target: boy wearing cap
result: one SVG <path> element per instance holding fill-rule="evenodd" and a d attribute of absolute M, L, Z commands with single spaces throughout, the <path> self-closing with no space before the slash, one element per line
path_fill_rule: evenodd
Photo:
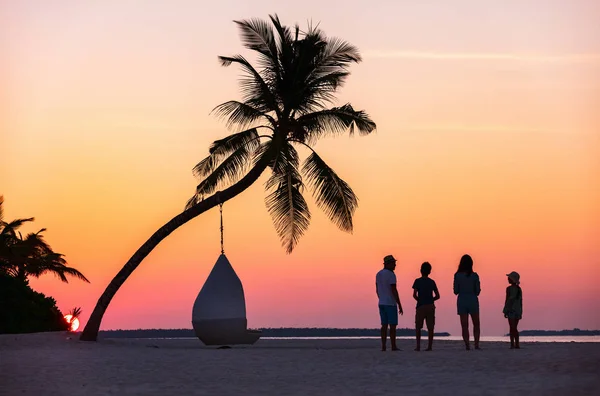
<path fill-rule="evenodd" d="M 398 313 L 403 314 L 403 310 L 400 301 L 396 284 L 396 276 L 394 272 L 397 260 L 391 255 L 384 256 L 384 268 L 379 271 L 376 276 L 376 292 L 378 299 L 379 310 L 381 321 L 381 333 L 382 351 L 386 351 L 387 328 L 390 327 L 390 338 L 392 351 L 397 351 L 396 340 L 396 327 L 398 323 Z"/>
<path fill-rule="evenodd" d="M 518 324 L 522 316 L 523 307 L 522 306 L 522 290 L 520 286 L 520 275 L 514 271 L 507 275 L 510 286 L 507 287 L 505 303 L 503 311 L 504 315 L 508 320 L 510 332 L 510 349 L 520 349 L 519 340 Z"/>

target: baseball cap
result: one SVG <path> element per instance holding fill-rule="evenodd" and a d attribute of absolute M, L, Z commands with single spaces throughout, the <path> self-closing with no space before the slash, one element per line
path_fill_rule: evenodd
<path fill-rule="evenodd" d="M 519 285 L 520 281 L 520 274 L 515 271 L 510 272 L 512 273 L 506 274 L 515 284 Z"/>

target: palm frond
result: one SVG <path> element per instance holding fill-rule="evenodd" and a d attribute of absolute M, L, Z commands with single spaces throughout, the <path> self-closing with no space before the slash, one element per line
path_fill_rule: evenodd
<path fill-rule="evenodd" d="M 74 268 L 68 267 L 66 267 L 62 269 L 63 273 L 86 282 L 86 283 L 90 283 L 90 282 L 81 272 Z"/>
<path fill-rule="evenodd" d="M 283 71 L 288 70 L 291 63 L 293 48 L 294 37 L 293 37 L 291 29 L 289 27 L 282 25 L 277 14 L 268 16 L 270 19 L 279 37 L 275 39 L 278 49 L 280 66 Z M 297 38 L 298 27 L 296 25 L 296 36 Z"/>
<path fill-rule="evenodd" d="M 302 170 L 308 181 L 312 186 L 313 194 L 317 204 L 326 214 L 335 225 L 342 230 L 351 233 L 353 229 L 353 215 L 358 205 L 358 199 L 348 184 L 344 181 L 318 156 L 314 151 L 305 161 Z"/>
<path fill-rule="evenodd" d="M 294 72 L 278 86 L 276 92 L 285 108 L 295 113 L 304 114 L 324 109 L 326 103 L 331 103 L 335 99 L 334 95 L 338 88 L 342 87 L 349 74 L 348 67 L 350 63 L 359 63 L 361 59 L 358 49 L 347 42 L 336 38 L 327 38 L 321 30 L 311 27 L 307 33 L 300 39 L 296 39 L 292 44 L 292 60 L 287 69 Z"/>
<path fill-rule="evenodd" d="M 223 103 L 215 107 L 212 112 L 215 112 L 218 117 L 223 119 L 227 119 L 226 124 L 229 129 L 237 125 L 239 127 L 243 129 L 248 127 L 255 123 L 259 119 L 264 118 L 274 125 L 275 123 L 274 119 L 267 114 L 251 106 L 250 104 L 232 100 Z"/>
<path fill-rule="evenodd" d="M 311 216 L 308 206 L 301 192 L 302 182 L 300 175 L 289 162 L 285 174 L 273 173 L 268 183 L 269 186 L 274 187 L 274 191 L 267 195 L 265 202 L 268 210 L 271 216 L 276 230 L 287 253 L 291 253 L 301 237 L 308 228 Z"/>
<path fill-rule="evenodd" d="M 264 142 L 260 143 L 259 147 L 254 151 L 252 158 L 252 166 L 255 166 L 265 155 L 269 155 L 269 153 L 274 151 L 277 149 L 276 148 L 272 139 L 271 139 Z"/>
<path fill-rule="evenodd" d="M 187 210 L 191 208 L 202 201 L 204 197 L 203 195 L 195 194 L 186 202 L 186 204 L 184 210 Z"/>
<path fill-rule="evenodd" d="M 7 234 L 12 236 L 15 237 L 17 236 L 17 230 L 24 224 L 28 222 L 31 222 L 35 220 L 34 217 L 30 217 L 32 218 L 17 219 L 7 223 L 4 223 L 4 226 L 1 232 L 1 233 L 6 235 Z"/>
<path fill-rule="evenodd" d="M 257 148 L 260 143 L 258 140 L 259 136 L 256 129 L 253 128 L 248 130 L 236 133 L 219 140 L 214 141 L 209 148 L 209 156 L 208 156 L 197 164 L 193 169 L 193 173 L 200 178 L 205 177 L 214 171 L 225 156 L 232 153 L 241 147 L 246 147 L 251 151 Z"/>
<path fill-rule="evenodd" d="M 205 195 L 212 193 L 223 181 L 231 183 L 238 179 L 249 164 L 253 166 L 265 156 L 274 156 L 274 152 L 277 148 L 272 143 L 272 136 L 261 136 L 254 139 L 247 140 L 245 145 L 241 145 L 226 159 L 218 166 L 213 167 L 199 186 L 197 187 L 196 192 L 186 203 L 185 210 L 189 209 L 203 200 Z M 223 146 L 227 147 L 230 142 L 223 142 L 223 145 L 212 145 L 210 150 L 214 150 L 212 155 L 217 155 L 221 153 L 219 147 Z M 269 139 L 265 142 L 261 143 L 259 139 L 257 139 L 262 137 Z M 232 173 L 236 173 L 233 178 L 229 177 Z M 237 173 L 234 169 L 238 169 Z"/>
<path fill-rule="evenodd" d="M 333 71 L 333 72 L 311 76 L 302 87 L 302 92 L 299 96 L 299 100 L 295 107 L 295 111 L 301 115 L 307 114 L 318 111 L 323 110 L 327 104 L 332 104 L 335 100 L 335 94 L 337 90 L 343 86 L 350 73 L 343 71 Z"/>
<path fill-rule="evenodd" d="M 361 135 L 367 135 L 376 129 L 376 125 L 364 111 L 355 111 L 349 103 L 345 105 L 311 113 L 300 116 L 297 120 L 298 124 L 305 128 L 311 138 L 317 138 L 329 133 L 332 134 L 339 134 L 348 131 L 351 137 L 353 135 L 356 128 Z"/>
<path fill-rule="evenodd" d="M 315 65 L 321 51 L 323 50 L 325 43 L 319 34 L 305 33 L 301 39 L 296 39 L 288 45 L 292 47 L 288 51 L 288 57 L 287 64 L 284 68 L 283 79 L 277 87 L 277 94 L 286 112 L 291 112 L 296 111 L 305 106 L 305 102 L 311 99 L 306 90 L 309 76 L 314 72 Z"/>
<path fill-rule="evenodd" d="M 82 308 L 80 307 L 75 307 L 68 311 L 68 314 L 72 316 L 72 320 L 79 317 L 80 316 L 82 312 Z"/>
<path fill-rule="evenodd" d="M 337 67 L 346 67 L 351 63 L 358 63 L 363 60 L 357 47 L 339 38 L 332 37 L 327 39 L 327 43 L 321 57 L 318 68 Z"/>
<path fill-rule="evenodd" d="M 226 137 L 225 138 L 214 141 L 209 148 L 209 153 L 213 155 L 223 156 L 233 152 L 241 147 L 246 147 L 251 151 L 259 146 L 259 136 L 256 128 L 252 128 Z"/>
<path fill-rule="evenodd" d="M 219 185 L 226 183 L 235 183 L 247 168 L 251 158 L 252 153 L 246 145 L 244 145 L 239 147 L 225 159 L 209 174 L 205 178 L 197 187 L 196 192 L 198 196 L 210 194 L 214 192 Z"/>
<path fill-rule="evenodd" d="M 259 61 L 270 78 L 279 79 L 279 72 L 278 49 L 272 29 L 266 21 L 254 18 L 248 20 L 238 21 L 234 21 L 238 26 L 242 40 L 243 46 L 260 54 Z"/>
<path fill-rule="evenodd" d="M 244 98 L 244 102 L 251 104 L 255 108 L 265 113 L 273 111 L 279 113 L 279 107 L 276 99 L 270 87 L 265 81 L 260 73 L 241 55 L 235 55 L 230 57 L 218 56 L 222 66 L 227 67 L 234 63 L 240 65 L 243 71 L 246 73 L 247 77 L 240 79 L 240 84 Z"/>
<path fill-rule="evenodd" d="M 32 276 L 37 278 L 46 273 L 51 273 L 59 278 L 63 282 L 68 283 L 67 275 L 71 276 L 89 283 L 89 281 L 81 272 L 74 268 L 68 266 L 63 254 L 58 253 L 51 251 L 47 252 L 47 253 L 30 258 L 26 265 L 26 269 L 27 275 Z"/>
<path fill-rule="evenodd" d="M 278 181 L 277 177 L 286 177 L 287 174 L 291 172 L 297 174 L 297 178 L 300 178 L 298 170 L 299 168 L 299 156 L 297 151 L 287 140 L 280 148 L 269 165 L 273 173 L 273 177 L 269 178 L 265 184 L 265 189 L 271 189 Z"/>
<path fill-rule="evenodd" d="M 248 20 L 234 21 L 238 26 L 241 36 L 243 45 L 247 48 L 261 53 L 261 54 L 275 58 L 277 54 L 276 44 L 274 40 L 273 32 L 267 22 L 261 19 L 253 18 Z"/>

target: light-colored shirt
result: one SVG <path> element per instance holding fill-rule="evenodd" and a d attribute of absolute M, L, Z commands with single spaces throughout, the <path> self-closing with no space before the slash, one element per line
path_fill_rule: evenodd
<path fill-rule="evenodd" d="M 397 281 L 395 273 L 393 271 L 386 269 L 382 269 L 377 273 L 376 278 L 376 285 L 377 291 L 379 298 L 379 305 L 391 305 L 396 306 L 396 300 L 392 292 L 392 285 L 395 285 Z"/>
<path fill-rule="evenodd" d="M 455 295 L 470 295 L 479 296 L 481 290 L 480 287 L 480 281 L 479 277 L 477 273 L 473 272 L 469 276 L 464 273 L 456 273 L 454 277 L 454 282 L 453 287 Z"/>

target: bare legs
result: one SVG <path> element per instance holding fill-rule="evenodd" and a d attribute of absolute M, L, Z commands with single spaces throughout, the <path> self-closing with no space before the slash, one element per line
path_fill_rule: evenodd
<path fill-rule="evenodd" d="M 415 351 L 420 351 L 421 337 L 421 330 L 423 329 L 417 328 L 416 329 L 416 346 Z"/>
<path fill-rule="evenodd" d="M 466 350 L 470 350 L 469 339 L 469 324 L 468 319 L 469 315 L 467 314 L 460 314 L 460 319 L 462 331 L 462 334 L 463 340 L 465 344 Z"/>
<path fill-rule="evenodd" d="M 479 313 L 475 314 L 471 314 L 471 318 L 473 323 L 473 327 L 474 339 L 475 349 L 480 349 L 479 345 L 480 339 L 480 322 Z"/>
<path fill-rule="evenodd" d="M 428 330 L 428 346 L 426 350 L 427 351 L 432 351 L 433 340 L 434 336 L 434 329 L 428 327 L 427 332 Z M 416 331 L 416 346 L 415 351 L 420 351 L 421 341 L 421 333 L 422 329 L 417 328 Z"/>
<path fill-rule="evenodd" d="M 519 337 L 518 326 L 519 319 L 508 318 L 509 325 L 510 331 L 509 336 L 510 334 L 510 344 L 511 344 L 510 348 L 513 349 L 520 349 L 519 341 Z"/>
<path fill-rule="evenodd" d="M 397 351 L 398 349 L 396 343 L 396 325 L 390 325 L 390 339 L 391 343 L 392 351 Z"/>
<path fill-rule="evenodd" d="M 390 329 L 390 338 L 392 352 L 398 350 L 396 343 L 396 325 L 389 325 Z M 387 325 L 382 325 L 381 329 L 381 333 L 382 351 L 386 351 L 387 331 Z"/>
<path fill-rule="evenodd" d="M 470 350 L 469 337 L 469 314 L 461 314 L 460 317 L 462 333 L 463 340 L 465 344 L 466 350 Z M 480 323 L 479 314 L 471 314 L 471 318 L 473 323 L 473 328 L 475 349 L 480 349 L 479 342 L 480 344 Z"/>
<path fill-rule="evenodd" d="M 428 349 L 427 347 L 426 351 L 432 351 L 433 340 L 434 334 L 434 329 L 433 327 L 429 328 L 428 326 Z"/>

